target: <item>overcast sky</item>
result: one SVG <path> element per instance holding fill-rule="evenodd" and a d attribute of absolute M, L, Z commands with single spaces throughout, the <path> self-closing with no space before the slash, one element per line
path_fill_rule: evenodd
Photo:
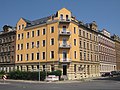
<path fill-rule="evenodd" d="M 120 37 L 120 0 L 0 0 L 0 30 L 2 30 L 2 27 L 6 24 L 14 26 L 16 26 L 17 21 L 22 17 L 23 17 L 29 20 L 33 20 L 48 16 L 54 14 L 59 10 L 64 7 L 70 10 L 74 16 L 76 16 L 77 19 L 84 22 L 85 23 L 89 23 L 93 21 L 96 21 L 98 25 L 99 30 L 101 30 L 104 28 L 108 30 L 112 35 L 115 34 L 119 35 Z"/>

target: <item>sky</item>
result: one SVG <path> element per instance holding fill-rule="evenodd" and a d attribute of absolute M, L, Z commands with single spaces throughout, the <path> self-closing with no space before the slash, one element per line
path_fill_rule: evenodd
<path fill-rule="evenodd" d="M 7 25 L 16 26 L 16 24 L 21 17 L 25 18 L 32 21 L 33 20 L 39 19 L 56 13 L 56 12 L 62 8 L 66 8 L 72 12 L 72 15 L 76 17 L 78 19 L 76 20 L 82 21 L 85 23 L 91 23 L 92 21 L 96 21 L 99 30 L 105 29 L 111 33 L 111 35 L 116 34 L 120 36 L 120 0 L 0 0 L 0 31 L 1 31 L 3 26 L 7 24 Z"/>

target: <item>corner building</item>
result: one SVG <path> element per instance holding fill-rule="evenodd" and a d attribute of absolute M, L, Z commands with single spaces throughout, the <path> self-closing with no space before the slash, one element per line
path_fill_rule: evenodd
<path fill-rule="evenodd" d="M 16 53 L 15 68 L 24 71 L 38 71 L 39 69 L 39 61 L 40 63 L 40 71 L 48 71 L 61 70 L 64 78 L 71 80 L 84 78 L 91 77 L 99 76 L 99 61 L 97 57 L 98 57 L 98 51 L 93 48 L 95 44 L 95 48 L 96 47 L 98 46 L 97 39 L 97 32 L 94 27 L 97 26 L 92 24 L 88 27 L 77 20 L 75 18 L 70 11 L 65 8 L 62 8 L 62 9 L 56 12 L 56 14 L 47 17 L 32 21 L 21 18 L 18 22 L 16 27 L 17 27 L 16 51 Z M 84 47 L 82 49 L 80 46 L 81 43 Z M 92 48 L 90 51 L 90 47 Z M 89 38 L 89 40 L 86 39 Z M 83 41 L 80 40 L 82 39 Z"/>

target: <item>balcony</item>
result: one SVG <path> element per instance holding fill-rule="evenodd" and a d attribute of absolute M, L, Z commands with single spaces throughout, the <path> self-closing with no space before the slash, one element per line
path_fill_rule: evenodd
<path fill-rule="evenodd" d="M 65 44 L 61 44 L 60 43 L 59 48 L 69 48 L 67 49 L 71 48 L 71 45 Z"/>
<path fill-rule="evenodd" d="M 70 23 L 71 20 L 69 19 L 59 19 L 59 22 L 62 23 Z"/>
<path fill-rule="evenodd" d="M 71 34 L 71 32 L 69 31 L 61 31 L 60 30 L 59 35 L 66 35 L 70 36 Z"/>
<path fill-rule="evenodd" d="M 63 58 L 59 59 L 59 62 L 64 63 L 70 63 L 71 61 L 71 59 L 69 58 Z"/>

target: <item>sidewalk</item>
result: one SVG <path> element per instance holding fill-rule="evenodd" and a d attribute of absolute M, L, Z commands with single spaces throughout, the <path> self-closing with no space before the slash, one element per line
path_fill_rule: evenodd
<path fill-rule="evenodd" d="M 93 81 L 93 78 L 85 78 L 87 79 L 79 80 L 69 80 L 57 81 L 51 82 L 53 81 L 46 82 L 48 81 L 38 81 L 24 80 L 18 80 L 8 79 L 4 82 L 20 82 L 29 83 L 78 83 L 88 81 Z M 0 84 L 2 82 L 3 84 L 3 81 L 4 83 L 3 79 L 0 79 Z"/>

